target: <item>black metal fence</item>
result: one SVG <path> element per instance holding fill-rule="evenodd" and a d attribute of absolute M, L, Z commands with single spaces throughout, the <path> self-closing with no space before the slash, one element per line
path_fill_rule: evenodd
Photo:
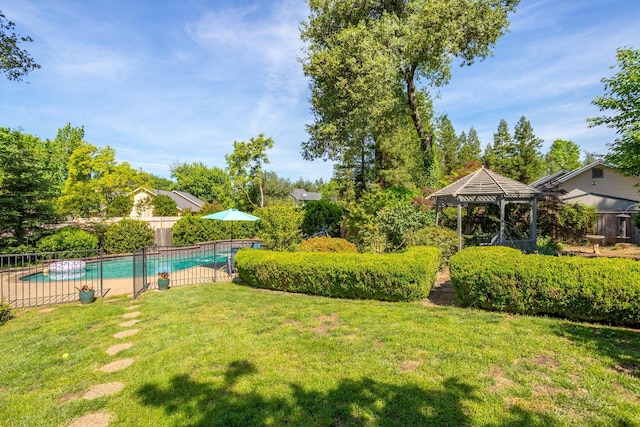
<path fill-rule="evenodd" d="M 108 292 L 112 295 L 131 294 L 136 298 L 144 291 L 157 288 L 159 273 L 167 273 L 170 279 L 170 287 L 210 282 L 229 281 L 235 278 L 234 255 L 240 248 L 260 247 L 260 242 L 255 240 L 227 240 L 181 246 L 154 246 L 141 248 L 128 255 L 105 256 L 101 250 L 0 255 L 0 302 L 7 302 L 14 308 L 29 307 L 77 301 L 79 297 L 78 290 L 85 286 L 94 289 L 96 297 L 104 297 Z"/>
<path fill-rule="evenodd" d="M 96 296 L 103 296 L 105 292 L 103 288 L 103 254 L 101 250 L 90 250 L 86 251 L 74 251 L 0 255 L 0 301 L 9 303 L 11 307 L 17 308 L 53 304 L 78 300 L 78 290 L 85 286 L 95 290 Z"/>
<path fill-rule="evenodd" d="M 143 248 L 135 252 L 133 256 L 134 274 L 134 298 L 146 290 L 158 288 L 158 280 L 160 273 L 167 273 L 170 279 L 170 287 L 212 282 L 228 281 L 235 277 L 235 269 L 233 261 L 235 253 L 242 248 L 260 247 L 260 242 L 255 240 L 227 240 L 179 246 L 152 246 Z"/>

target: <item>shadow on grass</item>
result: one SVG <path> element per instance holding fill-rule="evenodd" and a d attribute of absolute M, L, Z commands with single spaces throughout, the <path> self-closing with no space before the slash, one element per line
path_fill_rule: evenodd
<path fill-rule="evenodd" d="M 256 367 L 248 361 L 236 361 L 229 365 L 224 376 L 224 383 L 219 386 L 194 381 L 187 375 L 177 375 L 166 388 L 149 383 L 137 391 L 144 404 L 164 408 L 167 414 L 179 419 L 180 425 L 191 426 L 254 426 L 267 425 L 348 426 L 375 425 L 383 426 L 426 425 L 440 426 L 444 425 L 469 426 L 474 424 L 463 408 L 466 402 L 479 400 L 474 387 L 457 378 L 447 378 L 438 389 L 428 390 L 411 385 L 396 385 L 377 382 L 370 379 L 353 380 L 349 379 L 342 380 L 335 388 L 325 391 L 308 390 L 298 384 L 289 384 L 292 392 L 290 397 L 267 397 L 254 391 L 242 392 L 233 391 L 233 387 L 240 377 L 257 373 Z M 514 407 L 509 414 L 509 421 L 495 426 L 535 426 L 550 425 L 548 417 L 543 420 Z"/>
<path fill-rule="evenodd" d="M 636 378 L 640 378 L 640 330 L 627 329 L 603 326 L 599 325 L 575 324 L 567 322 L 560 322 L 554 328 L 555 333 L 588 348 L 594 349 L 602 355 L 611 359 L 614 363 L 612 369 L 616 371 L 628 374 Z"/>

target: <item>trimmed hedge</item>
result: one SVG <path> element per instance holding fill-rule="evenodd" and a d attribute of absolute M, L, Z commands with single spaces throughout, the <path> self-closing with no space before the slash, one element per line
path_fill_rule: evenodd
<path fill-rule="evenodd" d="M 556 257 L 541 255 L 526 255 L 517 250 L 504 247 L 474 247 L 465 249 L 452 257 L 450 261 L 451 280 L 458 302 L 464 306 L 473 306 L 487 309 L 526 314 L 545 314 L 559 316 L 574 320 L 604 322 L 628 325 L 640 325 L 640 262 L 626 259 L 566 257 Z"/>
<path fill-rule="evenodd" d="M 357 253 L 357 247 L 352 243 L 343 238 L 321 237 L 315 237 L 303 241 L 296 247 L 296 251 L 303 252 L 323 252 L 346 253 Z"/>
<path fill-rule="evenodd" d="M 341 298 L 372 299 L 390 301 L 410 301 L 423 299 L 428 295 L 435 281 L 435 276 L 438 269 L 440 252 L 439 248 L 423 247 L 415 247 L 405 252 L 381 255 L 341 253 L 285 253 L 262 250 L 240 250 L 234 259 L 241 279 L 255 287 Z"/>

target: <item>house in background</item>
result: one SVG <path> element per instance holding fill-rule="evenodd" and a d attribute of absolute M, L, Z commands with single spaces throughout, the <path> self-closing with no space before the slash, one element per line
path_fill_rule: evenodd
<path fill-rule="evenodd" d="M 605 236 L 605 244 L 626 243 L 640 244 L 640 230 L 633 225 L 633 214 L 640 210 L 640 177 L 632 177 L 623 175 L 605 164 L 604 160 L 600 159 L 590 164 L 572 171 L 561 171 L 538 180 L 529 185 L 546 193 L 556 193 L 564 203 L 582 203 L 586 205 L 595 207 L 598 217 L 596 229 L 596 234 Z"/>
<path fill-rule="evenodd" d="M 151 190 L 144 188 L 138 188 L 132 192 L 133 198 L 133 207 L 129 216 L 132 218 L 148 218 L 153 217 L 153 208 L 151 201 L 156 195 L 166 195 L 176 202 L 179 215 L 189 212 L 198 212 L 205 202 L 190 194 L 185 192 L 175 190 L 169 191 L 155 189 Z"/>
<path fill-rule="evenodd" d="M 315 192 L 308 192 L 303 189 L 294 189 L 290 194 L 296 206 L 303 206 L 309 201 L 318 201 L 322 199 L 321 193 Z"/>

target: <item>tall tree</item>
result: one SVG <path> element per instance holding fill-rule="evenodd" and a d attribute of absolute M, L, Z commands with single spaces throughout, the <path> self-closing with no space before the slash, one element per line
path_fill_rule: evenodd
<path fill-rule="evenodd" d="M 33 42 L 33 38 L 19 35 L 15 33 L 15 24 L 11 21 L 7 20 L 4 14 L 0 10 L 0 68 L 9 80 L 20 81 L 31 71 L 42 67 L 34 61 L 26 50 L 20 48 L 19 43 Z"/>
<path fill-rule="evenodd" d="M 263 182 L 264 176 L 263 165 L 270 163 L 266 151 L 274 146 L 274 142 L 272 138 L 259 134 L 257 138 L 251 137 L 248 142 L 242 141 L 234 141 L 233 145 L 234 149 L 231 154 L 225 156 L 228 165 L 228 169 L 232 184 L 237 190 L 243 194 L 243 200 L 246 200 L 252 206 L 264 207 L 264 193 Z M 257 192 L 257 197 L 251 197 L 253 191 Z"/>
<path fill-rule="evenodd" d="M 47 141 L 48 155 L 45 161 L 51 174 L 50 178 L 60 193 L 68 174 L 67 166 L 69 158 L 74 150 L 84 142 L 84 127 L 73 127 L 69 123 L 59 130 L 53 141 Z"/>
<path fill-rule="evenodd" d="M 39 236 L 42 225 L 53 223 L 56 218 L 51 200 L 54 191 L 50 180 L 46 179 L 47 171 L 44 166 L 46 151 L 44 144 L 36 137 L 6 128 L 0 128 L 0 236 L 0 248 L 23 245 L 35 242 Z"/>
<path fill-rule="evenodd" d="M 461 146 L 461 142 L 459 138 L 456 134 L 453 125 L 446 114 L 439 117 L 436 123 L 436 127 L 435 140 L 441 152 L 442 156 L 441 170 L 444 175 L 449 175 L 462 164 L 459 157 Z"/>
<path fill-rule="evenodd" d="M 604 125 L 616 130 L 618 137 L 613 143 L 609 144 L 611 151 L 606 157 L 607 161 L 615 166 L 623 173 L 629 175 L 636 175 L 640 173 L 640 56 L 640 49 L 617 49 L 617 64 L 618 72 L 610 78 L 605 78 L 601 80 L 605 87 L 605 95 L 596 97 L 592 102 L 602 111 L 610 114 L 588 119 L 590 126 Z"/>
<path fill-rule="evenodd" d="M 508 14 L 514 10 L 520 0 L 415 0 L 411 1 L 319 0 L 308 0 L 311 12 L 308 22 L 303 24 L 302 38 L 307 44 L 306 57 L 303 62 L 305 74 L 311 78 L 312 104 L 317 121 L 341 137 L 332 139 L 340 146 L 349 141 L 363 141 L 369 135 L 377 136 L 376 131 L 385 131 L 385 121 L 375 121 L 379 117 L 385 117 L 385 111 L 402 111 L 401 106 L 406 106 L 405 113 L 410 116 L 424 154 L 425 170 L 433 163 L 432 135 L 424 121 L 418 83 L 422 80 L 436 86 L 446 83 L 450 76 L 450 66 L 454 59 L 459 59 L 467 66 L 477 58 L 483 58 L 491 53 L 491 48 L 508 27 Z M 361 101 L 369 94 L 382 94 L 367 105 Z M 349 126 L 344 126 L 344 117 L 349 117 Z M 337 107 L 327 108 L 332 101 Z M 335 151 L 335 147 L 326 147 L 330 151 Z M 327 152 L 323 146 L 319 153 Z"/>
<path fill-rule="evenodd" d="M 533 128 L 528 120 L 522 115 L 514 129 L 514 138 L 513 152 L 514 154 L 513 169 L 510 173 L 511 177 L 523 183 L 530 183 L 542 176 L 544 170 L 543 165 L 543 159 L 539 149 L 542 147 L 543 140 L 535 136 L 533 132 Z"/>
<path fill-rule="evenodd" d="M 494 139 L 493 144 L 490 143 L 485 149 L 483 156 L 483 161 L 493 170 L 504 175 L 507 175 L 513 166 L 512 162 L 513 158 L 513 139 L 510 133 L 506 120 L 501 119 L 498 126 L 497 131 L 494 135 Z"/>
<path fill-rule="evenodd" d="M 196 162 L 192 163 L 174 163 L 170 168 L 171 175 L 177 182 L 175 186 L 176 190 L 187 192 L 206 202 L 211 202 L 216 201 L 227 207 L 231 207 L 233 203 L 230 191 L 230 179 L 228 173 L 218 167 L 208 167 L 202 162 Z"/>
<path fill-rule="evenodd" d="M 462 133 L 459 138 L 460 140 L 460 150 L 459 157 L 461 165 L 465 165 L 470 162 L 479 162 L 481 158 L 481 143 L 474 127 L 471 127 L 468 134 Z"/>
<path fill-rule="evenodd" d="M 582 162 L 580 160 L 581 151 L 579 146 L 575 142 L 561 139 L 557 139 L 552 144 L 548 152 L 545 157 L 546 163 L 546 173 L 551 174 L 563 170 L 570 171 L 578 168 L 582 166 Z"/>

